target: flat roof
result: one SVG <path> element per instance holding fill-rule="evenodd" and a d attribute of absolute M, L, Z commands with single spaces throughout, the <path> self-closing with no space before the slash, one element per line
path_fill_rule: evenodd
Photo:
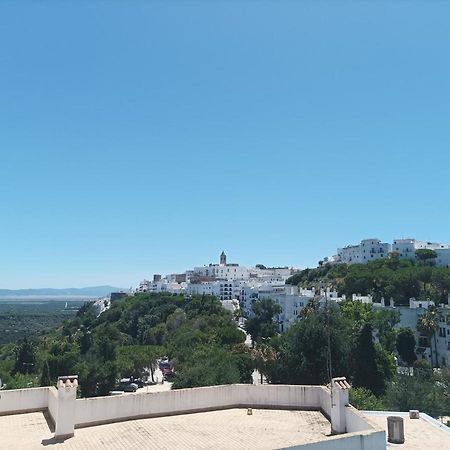
<path fill-rule="evenodd" d="M 27 413 L 0 417 L 0 427 L 1 431 L 0 449 L 40 449 L 51 445 L 52 449 L 66 448 L 71 450 L 84 449 L 141 449 L 158 448 L 158 450 L 189 449 L 271 449 L 291 446 L 326 440 L 330 432 L 330 424 L 320 411 L 305 411 L 252 409 L 252 415 L 247 415 L 247 409 L 236 408 L 223 410 L 164 417 L 141 419 L 95 426 L 75 430 L 75 436 L 64 441 L 58 441 L 53 438 L 52 426 L 42 412 Z"/>
<path fill-rule="evenodd" d="M 411 450 L 438 449 L 436 450 L 450 448 L 450 429 L 424 413 L 420 413 L 420 419 L 410 419 L 408 413 L 398 412 L 394 412 L 362 411 L 361 413 L 368 422 L 385 429 L 387 438 L 388 433 L 387 428 L 387 416 L 401 416 L 404 420 L 404 426 L 405 440 L 404 444 L 395 444 L 387 443 L 387 449 Z"/>

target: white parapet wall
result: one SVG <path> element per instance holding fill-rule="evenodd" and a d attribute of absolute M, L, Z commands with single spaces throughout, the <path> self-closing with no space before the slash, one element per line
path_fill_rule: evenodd
<path fill-rule="evenodd" d="M 296 446 L 287 447 L 279 450 L 386 450 L 386 440 L 384 431 L 372 432 L 366 432 L 368 431 L 356 434 L 354 433 L 328 437 L 326 440 L 322 440 L 318 442 L 309 443 Z"/>
<path fill-rule="evenodd" d="M 57 416 L 58 412 L 58 392 L 56 388 L 54 387 L 49 387 L 48 390 L 48 410 L 53 421 L 55 424 Z"/>
<path fill-rule="evenodd" d="M 329 418 L 333 416 L 332 411 L 340 402 L 332 402 L 329 388 L 321 386 L 283 385 L 226 385 L 148 393 L 135 393 L 126 395 L 80 399 L 75 399 L 74 392 L 68 392 L 76 385 L 63 384 L 57 389 L 53 387 L 4 391 L 0 391 L 0 415 L 47 409 L 56 425 L 56 432 L 63 436 L 71 436 L 75 428 L 139 418 L 164 416 L 241 407 L 305 410 L 320 410 Z M 317 442 L 291 447 L 291 449 L 314 450 L 385 450 L 385 431 L 369 424 L 356 409 L 347 404 L 341 406 L 340 423 L 345 425 L 345 432 Z"/>
<path fill-rule="evenodd" d="M 277 385 L 226 385 L 217 386 L 175 390 L 165 392 L 132 394 L 124 396 L 77 399 L 75 409 L 75 426 L 79 427 L 141 417 L 148 417 L 163 416 L 237 407 L 259 407 L 283 409 L 322 409 L 322 402 L 328 391 L 322 386 Z"/>
<path fill-rule="evenodd" d="M 36 411 L 46 409 L 48 406 L 48 392 L 49 388 L 45 387 L 41 387 L 39 388 L 35 388 L 0 391 L 0 415 L 24 412 Z"/>

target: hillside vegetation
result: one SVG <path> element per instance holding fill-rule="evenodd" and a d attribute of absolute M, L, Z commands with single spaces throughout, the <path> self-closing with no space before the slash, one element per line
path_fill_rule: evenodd
<path fill-rule="evenodd" d="M 392 297 L 396 305 L 403 305 L 408 304 L 410 298 L 434 300 L 438 303 L 447 303 L 450 290 L 450 268 L 439 268 L 426 261 L 417 263 L 407 260 L 401 260 L 393 253 L 389 258 L 370 262 L 366 264 L 325 264 L 317 268 L 303 270 L 288 279 L 286 283 L 307 288 L 323 286 L 330 286 L 336 289 L 340 294 L 345 294 L 348 298 L 353 294 L 372 295 L 374 301 L 379 302 L 383 296 L 387 301 Z"/>
<path fill-rule="evenodd" d="M 82 396 L 104 395 L 114 388 L 118 379 L 132 375 L 137 377 L 142 376 L 146 369 L 153 370 L 159 357 L 168 356 L 173 363 L 177 373 L 174 388 L 241 382 L 248 382 L 251 374 L 251 360 L 243 345 L 245 334 L 237 328 L 230 313 L 223 309 L 219 301 L 212 297 L 186 297 L 167 294 L 141 294 L 119 300 L 97 318 L 91 303 L 85 303 L 74 319 L 65 321 L 61 327 L 33 342 L 26 339 L 15 346 L 11 345 L 0 348 L 0 376 L 9 388 L 52 384 L 56 382 L 58 376 L 75 373 L 79 375 Z"/>

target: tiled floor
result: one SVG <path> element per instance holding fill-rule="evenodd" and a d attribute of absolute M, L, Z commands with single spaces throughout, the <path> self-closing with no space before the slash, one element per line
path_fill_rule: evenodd
<path fill-rule="evenodd" d="M 254 410 L 252 415 L 247 415 L 247 409 L 232 409 L 226 410 L 167 417 L 143 419 L 85 428 L 75 430 L 75 437 L 59 442 L 52 440 L 53 435 L 43 413 L 33 413 L 0 417 L 0 449 L 10 450 L 19 449 L 34 449 L 46 447 L 50 449 L 137 449 L 216 449 L 272 449 L 325 439 L 330 430 L 330 424 L 320 412 L 310 411 Z"/>

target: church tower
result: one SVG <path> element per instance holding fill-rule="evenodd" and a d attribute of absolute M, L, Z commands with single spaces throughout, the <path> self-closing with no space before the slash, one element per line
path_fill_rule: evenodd
<path fill-rule="evenodd" d="M 224 252 L 223 250 L 220 256 L 220 265 L 225 266 L 226 264 L 226 256 Z"/>

